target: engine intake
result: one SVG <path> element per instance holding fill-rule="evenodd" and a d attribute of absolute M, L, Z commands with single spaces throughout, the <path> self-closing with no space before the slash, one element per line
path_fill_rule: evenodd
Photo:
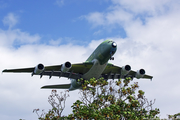
<path fill-rule="evenodd" d="M 121 75 L 122 77 L 128 74 L 131 70 L 131 66 L 130 65 L 126 65 L 122 67 L 121 71 Z"/>
<path fill-rule="evenodd" d="M 37 65 L 34 70 L 34 74 L 38 74 L 42 73 L 44 69 L 44 65 L 40 63 L 40 64 Z"/>
<path fill-rule="evenodd" d="M 137 79 L 142 78 L 145 74 L 145 70 L 143 69 L 141 69 L 136 72 L 136 77 Z"/>
<path fill-rule="evenodd" d="M 71 63 L 67 61 L 68 62 L 66 62 L 61 66 L 61 70 L 62 72 L 66 72 L 69 71 L 70 67 L 71 69 Z"/>

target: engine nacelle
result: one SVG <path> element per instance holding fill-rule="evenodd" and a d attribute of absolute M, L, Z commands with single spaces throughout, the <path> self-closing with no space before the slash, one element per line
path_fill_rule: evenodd
<path fill-rule="evenodd" d="M 142 78 L 145 74 L 145 70 L 143 69 L 141 69 L 136 72 L 136 76 L 135 76 L 137 79 Z"/>
<path fill-rule="evenodd" d="M 34 70 L 34 74 L 38 74 L 42 73 L 44 69 L 44 65 L 40 63 L 40 64 L 37 65 Z"/>
<path fill-rule="evenodd" d="M 68 62 L 66 62 L 61 66 L 61 70 L 62 72 L 66 72 L 69 71 L 70 67 L 71 69 L 71 63 L 67 61 Z"/>
<path fill-rule="evenodd" d="M 131 70 L 131 66 L 130 65 L 126 65 L 122 67 L 121 74 L 122 77 L 128 74 Z"/>

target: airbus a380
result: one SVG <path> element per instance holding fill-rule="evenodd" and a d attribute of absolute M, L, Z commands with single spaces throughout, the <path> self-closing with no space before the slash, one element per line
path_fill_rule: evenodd
<path fill-rule="evenodd" d="M 2 71 L 4 72 L 25 73 L 31 73 L 33 77 L 33 75 L 40 75 L 40 78 L 45 75 L 50 77 L 51 78 L 53 76 L 70 78 L 71 82 L 70 84 L 50 85 L 44 86 L 41 88 L 58 89 L 69 89 L 69 91 L 75 90 L 78 89 L 82 89 L 81 84 L 83 83 L 78 82 L 78 79 L 83 78 L 83 80 L 88 80 L 93 77 L 97 79 L 102 77 L 107 80 L 110 79 L 118 79 L 128 77 L 140 79 L 141 78 L 150 79 L 154 78 L 152 76 L 148 75 L 145 74 L 145 70 L 141 69 L 136 71 L 131 70 L 131 69 L 130 65 L 126 65 L 122 67 L 116 66 L 107 62 L 110 60 L 114 60 L 113 54 L 114 55 L 117 49 L 117 45 L 114 41 L 110 40 L 105 40 L 105 41 L 101 43 L 89 57 L 85 62 L 76 64 L 72 64 L 68 61 L 63 64 L 59 65 L 47 66 L 42 65 L 44 64 L 39 64 L 35 67 L 26 68 L 14 69 L 6 69 Z"/>

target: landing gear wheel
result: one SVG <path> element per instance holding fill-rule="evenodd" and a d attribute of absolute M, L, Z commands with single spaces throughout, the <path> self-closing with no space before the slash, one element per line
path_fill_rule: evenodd
<path fill-rule="evenodd" d="M 110 57 L 110 60 L 114 60 L 114 57 Z"/>

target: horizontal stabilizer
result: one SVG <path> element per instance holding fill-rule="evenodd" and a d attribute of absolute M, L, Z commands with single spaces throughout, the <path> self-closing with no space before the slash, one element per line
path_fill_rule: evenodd
<path fill-rule="evenodd" d="M 69 89 L 71 85 L 72 84 L 61 84 L 59 85 L 49 85 L 41 87 L 41 89 Z"/>
<path fill-rule="evenodd" d="M 71 85 L 72 84 L 60 84 L 58 85 L 49 85 L 41 87 L 41 89 L 69 89 Z M 87 86 L 87 90 L 92 89 L 94 90 L 96 88 Z M 78 88 L 81 89 L 83 88 Z"/>

